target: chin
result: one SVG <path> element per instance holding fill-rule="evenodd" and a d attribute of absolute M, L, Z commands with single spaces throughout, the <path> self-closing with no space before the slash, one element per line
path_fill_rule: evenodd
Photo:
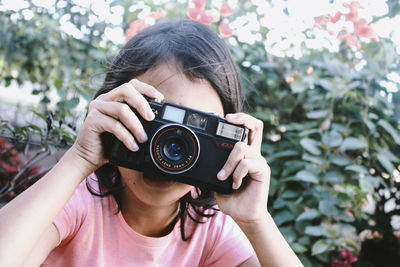
<path fill-rule="evenodd" d="M 142 202 L 149 205 L 155 205 L 159 206 L 170 205 L 178 201 L 186 194 L 191 191 L 195 187 L 188 185 L 171 180 L 166 179 L 162 177 L 157 177 L 137 171 L 125 168 L 118 167 L 127 190 L 129 190 L 134 196 L 136 198 Z"/>

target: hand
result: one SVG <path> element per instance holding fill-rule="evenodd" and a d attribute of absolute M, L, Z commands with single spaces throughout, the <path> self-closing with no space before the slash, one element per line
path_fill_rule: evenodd
<path fill-rule="evenodd" d="M 71 149 L 76 155 L 88 163 L 91 172 L 108 162 L 103 156 L 102 145 L 100 137 L 101 133 L 106 131 L 114 134 L 129 149 L 136 152 L 138 148 L 137 142 L 147 142 L 147 136 L 141 123 L 138 118 L 129 106 L 134 107 L 144 119 L 150 121 L 154 119 L 154 114 L 143 95 L 161 100 L 165 97 L 153 87 L 136 79 L 132 80 L 106 93 L 99 96 L 89 104 L 88 114 L 74 144 Z"/>
<path fill-rule="evenodd" d="M 221 211 L 230 216 L 238 223 L 250 223 L 257 222 L 265 218 L 267 211 L 267 204 L 270 176 L 270 169 L 265 159 L 261 154 L 261 149 L 263 130 L 263 123 L 259 120 L 245 113 L 227 114 L 226 117 L 227 121 L 236 124 L 243 125 L 250 130 L 247 142 L 240 142 L 236 143 L 228 158 L 226 163 L 218 174 L 218 179 L 223 180 L 227 179 L 233 173 L 233 188 L 237 190 L 230 195 L 216 194 L 217 203 Z"/>

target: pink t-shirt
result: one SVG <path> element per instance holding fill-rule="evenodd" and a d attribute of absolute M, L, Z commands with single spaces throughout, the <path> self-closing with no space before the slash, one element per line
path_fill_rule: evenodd
<path fill-rule="evenodd" d="M 98 197 L 91 195 L 83 181 L 79 186 L 74 194 L 63 210 L 59 213 L 54 222 L 60 234 L 60 243 L 48 256 L 44 264 L 52 266 L 94 266 L 98 267 L 127 266 L 219 266 L 225 267 L 238 265 L 254 255 L 254 251 L 244 234 L 231 218 L 219 212 L 205 223 L 201 224 L 194 223 L 190 218 L 186 218 L 185 225 L 186 236 L 191 234 L 191 238 L 187 241 L 182 240 L 180 232 L 180 222 L 177 223 L 171 233 L 163 237 L 157 238 L 144 236 L 134 231 L 125 221 L 120 211 L 116 214 L 116 201 L 111 197 Z M 97 179 L 93 173 L 88 179 Z"/>

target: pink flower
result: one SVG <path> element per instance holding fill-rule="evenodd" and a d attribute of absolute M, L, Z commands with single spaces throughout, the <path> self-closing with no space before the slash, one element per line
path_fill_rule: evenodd
<path fill-rule="evenodd" d="M 150 12 L 149 17 L 153 18 L 154 19 L 158 19 L 162 18 L 166 16 L 166 13 L 164 9 L 162 8 L 158 8 L 157 11 Z"/>
<path fill-rule="evenodd" d="M 354 34 L 358 36 L 358 37 L 371 38 L 375 38 L 376 36 L 375 32 L 374 32 L 365 19 L 361 19 L 355 22 L 354 23 Z"/>
<path fill-rule="evenodd" d="M 194 2 L 195 8 L 200 9 L 204 8 L 206 1 L 204 0 L 192 0 L 193 4 Z"/>
<path fill-rule="evenodd" d="M 358 259 L 358 258 L 352 255 L 352 256 L 349 257 L 348 260 L 350 264 L 357 261 Z"/>
<path fill-rule="evenodd" d="M 361 6 L 359 2 L 357 1 L 352 1 L 354 2 L 349 3 L 351 4 L 343 3 L 343 6 L 351 10 L 352 11 L 354 11 L 360 8 L 361 8 Z"/>
<path fill-rule="evenodd" d="M 221 16 L 225 16 L 226 17 L 232 15 L 234 12 L 235 11 L 231 8 L 227 2 L 224 2 L 221 6 L 220 8 L 220 12 Z"/>
<path fill-rule="evenodd" d="M 331 267 L 342 267 L 343 265 L 342 261 L 335 259 L 336 260 L 332 260 L 331 265 Z"/>
<path fill-rule="evenodd" d="M 359 43 L 358 39 L 356 37 L 349 33 L 347 33 L 347 34 L 339 36 L 338 35 L 338 39 L 343 41 L 345 42 L 347 46 L 351 47 L 355 46 L 359 47 L 360 44 Z"/>
<path fill-rule="evenodd" d="M 330 20 L 331 23 L 335 23 L 339 21 L 343 14 L 341 12 L 337 12 Z"/>
<path fill-rule="evenodd" d="M 125 32 L 126 38 L 126 42 L 131 38 L 141 31 L 142 30 L 149 26 L 141 19 L 140 19 L 132 21 L 129 25 L 129 27 Z"/>
<path fill-rule="evenodd" d="M 350 10 L 349 13 L 345 14 L 346 21 L 351 21 L 356 22 L 354 21 L 358 20 L 358 10 L 361 6 L 359 2 L 353 1 L 352 3 L 348 4 L 344 3 L 343 6 L 347 7 Z"/>
<path fill-rule="evenodd" d="M 200 13 L 200 17 L 198 21 L 202 23 L 207 25 L 212 23 L 213 21 L 213 17 L 208 15 L 207 15 L 206 11 L 202 10 Z"/>
<path fill-rule="evenodd" d="M 228 37 L 232 35 L 233 34 L 233 30 L 231 28 L 228 23 L 222 22 L 219 25 L 219 30 L 222 35 Z"/>
<path fill-rule="evenodd" d="M 358 12 L 356 11 L 350 11 L 349 13 L 345 14 L 346 21 L 353 21 L 353 22 L 357 20 L 358 18 Z"/>
<path fill-rule="evenodd" d="M 194 8 L 188 8 L 187 13 L 188 17 L 193 20 L 198 21 L 200 16 L 201 10 L 202 9 Z"/>

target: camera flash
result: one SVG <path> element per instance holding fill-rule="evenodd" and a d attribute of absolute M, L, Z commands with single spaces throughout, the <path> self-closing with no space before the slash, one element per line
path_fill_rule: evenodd
<path fill-rule="evenodd" d="M 217 135 L 227 138 L 233 139 L 234 140 L 241 141 L 243 137 L 244 133 L 244 128 L 240 127 L 230 124 L 222 122 L 219 122 L 218 125 L 217 129 L 216 134 Z"/>

